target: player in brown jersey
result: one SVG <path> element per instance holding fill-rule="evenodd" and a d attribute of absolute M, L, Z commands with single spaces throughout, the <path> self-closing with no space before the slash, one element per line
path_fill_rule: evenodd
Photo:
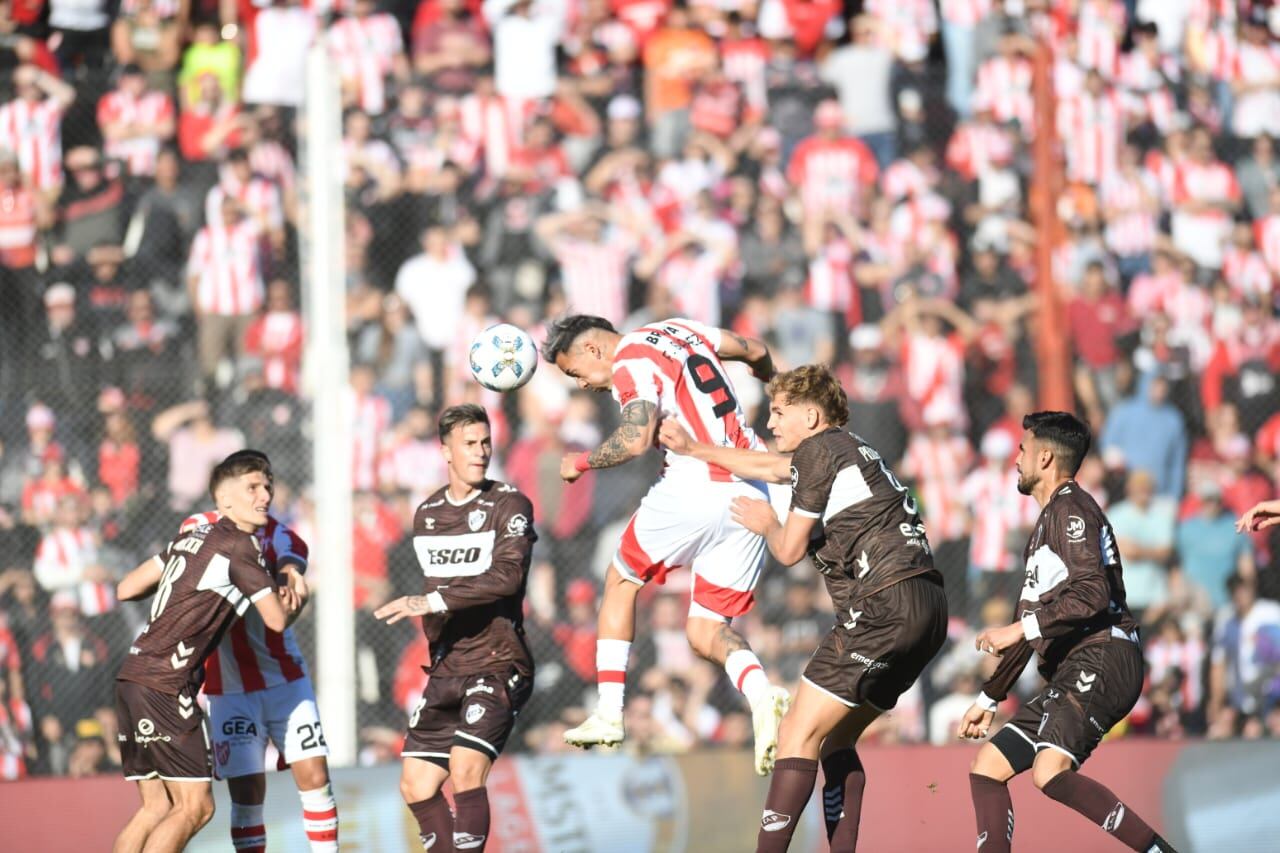
<path fill-rule="evenodd" d="M 530 500 L 512 486 L 487 479 L 492 449 L 488 416 L 480 406 L 468 404 L 450 407 L 441 415 L 438 431 L 447 465 L 448 484 L 422 502 L 414 516 L 414 545 L 426 580 L 423 594 L 397 598 L 374 613 L 389 624 L 408 617 L 420 617 L 430 648 L 429 682 L 409 720 L 400 787 L 404 799 L 417 820 L 425 849 L 433 851 L 484 850 L 490 828 L 487 775 L 510 735 L 516 715 L 531 695 L 535 666 L 524 636 L 522 609 L 535 534 Z M 456 815 L 452 815 L 441 789 L 446 779 L 452 778 Z"/>
<path fill-rule="evenodd" d="M 1091 445 L 1088 427 L 1070 413 L 1038 412 L 1025 417 L 1017 461 L 1019 491 L 1036 499 L 1042 510 L 1025 550 L 1025 577 L 1019 604 L 1020 619 L 1011 625 L 983 630 L 975 640 L 978 650 L 1002 657 L 999 664 L 959 726 L 961 738 L 982 738 L 989 732 L 997 706 L 1018 678 L 1034 652 L 1040 656 L 1040 672 L 1048 683 L 1041 693 L 1017 711 L 1009 722 L 981 749 L 971 767 L 970 784 L 977 820 L 978 846 L 982 853 L 1010 850 L 1015 818 L 1007 782 L 1015 775 L 1031 769 L 1035 786 L 1047 795 L 1085 816 L 1130 849 L 1158 853 L 1173 849 L 1106 787 L 1076 772 L 1110 728 L 1130 713 L 1140 694 L 1145 672 L 1136 623 L 1127 606 L 1120 555 L 1110 524 L 1097 502 L 1073 479 Z"/>
<path fill-rule="evenodd" d="M 680 427 L 665 421 L 659 435 L 667 448 L 719 464 L 740 476 L 793 484 L 791 507 L 785 523 L 780 523 L 771 505 L 761 500 L 738 499 L 734 514 L 744 526 L 764 536 L 773 556 L 787 566 L 810 554 L 823 577 L 836 610 L 837 622 L 815 652 L 802 677 L 794 705 L 782 722 L 778 754 L 758 837 L 758 851 L 785 851 L 814 787 L 820 755 L 824 771 L 824 815 L 832 851 L 853 851 L 856 845 L 865 775 L 854 745 L 864 729 L 908 689 L 945 641 L 947 613 L 941 575 L 936 571 L 916 502 L 874 449 L 844 428 L 848 418 L 847 398 L 837 379 L 824 368 L 810 365 L 777 375 L 766 388 L 771 399 L 769 424 L 779 453 L 754 453 L 693 443 Z"/>
<path fill-rule="evenodd" d="M 209 491 L 223 517 L 217 524 L 200 527 L 173 540 L 160 555 L 138 567 L 121 581 L 116 592 L 122 601 L 154 595 L 148 624 L 132 646 L 116 680 L 116 704 L 124 775 L 137 783 L 143 804 L 116 839 L 114 851 L 178 851 L 209 821 L 214 811 L 208 736 L 196 697 L 202 680 L 202 663 L 217 647 L 225 630 L 253 604 L 267 627 L 282 631 L 290 619 L 264 566 L 254 533 L 266 523 L 272 497 L 269 469 L 262 459 L 234 454 L 213 469 Z"/>

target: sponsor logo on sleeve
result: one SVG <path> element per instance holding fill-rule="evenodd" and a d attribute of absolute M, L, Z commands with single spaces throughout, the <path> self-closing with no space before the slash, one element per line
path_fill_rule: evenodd
<path fill-rule="evenodd" d="M 1066 534 L 1069 540 L 1074 542 L 1083 540 L 1085 535 L 1086 528 L 1085 521 L 1079 516 L 1072 515 L 1067 517 L 1066 530 Z"/>
<path fill-rule="evenodd" d="M 506 532 L 507 536 L 521 537 L 525 535 L 529 526 L 529 520 L 522 514 L 516 514 L 510 518 L 506 526 Z"/>

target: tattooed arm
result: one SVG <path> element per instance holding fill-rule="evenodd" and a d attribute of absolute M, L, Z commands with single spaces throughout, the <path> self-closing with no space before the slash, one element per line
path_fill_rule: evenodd
<path fill-rule="evenodd" d="M 743 362 L 748 365 L 753 375 L 762 382 L 767 382 L 774 374 L 774 368 L 768 347 L 760 340 L 749 338 L 726 329 L 721 329 L 718 354 L 723 360 Z"/>
<path fill-rule="evenodd" d="M 622 421 L 618 428 L 596 448 L 586 455 L 585 463 L 587 468 L 607 468 L 622 464 L 645 453 L 654 443 L 658 421 L 656 404 L 648 400 L 636 399 L 626 405 L 622 411 Z M 561 476 L 567 482 L 573 482 L 585 472 L 578 454 L 569 454 L 562 459 Z"/>

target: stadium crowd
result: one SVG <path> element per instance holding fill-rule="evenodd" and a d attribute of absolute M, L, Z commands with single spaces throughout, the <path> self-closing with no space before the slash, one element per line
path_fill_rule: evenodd
<path fill-rule="evenodd" d="M 540 672 L 515 749 L 558 751 L 595 685 L 595 603 L 618 533 L 657 469 L 657 458 L 560 484 L 561 453 L 595 445 L 616 414 L 609 401 L 576 391 L 546 365 L 520 393 L 501 399 L 468 380 L 466 343 L 496 317 L 532 330 L 566 310 L 598 314 L 625 328 L 680 314 L 768 340 L 780 365 L 832 364 L 849 392 L 853 426 L 914 486 L 949 593 L 952 643 L 877 731 L 883 740 L 947 742 L 993 661 L 972 652 L 975 631 L 1010 621 L 1035 502 L 1017 495 L 1011 462 L 1035 395 L 1036 232 L 1027 214 L 1036 118 L 1031 57 L 1048 48 L 1067 185 L 1056 205 L 1069 230 L 1054 256 L 1080 409 L 1095 429 L 1095 451 L 1079 477 L 1114 519 L 1130 605 L 1143 621 L 1150 682 L 1125 731 L 1169 737 L 1280 737 L 1280 539 L 1234 534 L 1233 516 L 1276 492 L 1280 469 L 1280 278 L 1280 8 L 1229 0 L 455 0 L 1 0 L 0 5 L 0 568 L 0 775 L 100 773 L 118 761 L 110 684 L 144 612 L 114 602 L 112 583 L 172 536 L 185 513 L 206 508 L 206 477 L 215 460 L 246 444 L 269 452 L 276 471 L 275 513 L 308 539 L 313 529 L 299 286 L 299 118 L 307 50 L 321 43 L 341 76 L 354 467 L 357 637 L 362 761 L 395 758 L 406 708 L 421 690 L 425 643 L 414 625 L 381 626 L 372 610 L 421 584 L 408 527 L 414 506 L 445 477 L 433 421 L 443 404 L 477 400 L 496 414 L 497 469 L 535 500 L 540 540 L 530 578 L 526 625 Z M 750 718 L 717 669 L 694 658 L 682 634 L 688 587 L 677 574 L 646 592 L 628 710 L 628 748 L 663 750 L 750 743 Z M 816 572 L 771 568 L 744 630 L 770 671 L 793 683 L 832 615 Z M 741 376 L 736 385 L 758 428 L 767 416 L 759 385 Z M 323 595 L 325 558 L 317 554 L 311 576 Z"/>

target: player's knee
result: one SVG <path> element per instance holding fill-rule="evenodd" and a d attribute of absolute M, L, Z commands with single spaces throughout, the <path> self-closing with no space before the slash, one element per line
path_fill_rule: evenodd
<path fill-rule="evenodd" d="M 1071 769 L 1071 762 L 1063 756 L 1061 757 L 1046 750 L 1040 753 L 1032 768 L 1032 777 L 1034 785 L 1042 791 L 1051 781 L 1062 773 Z"/>
<path fill-rule="evenodd" d="M 980 749 L 970 765 L 970 774 L 983 776 L 998 782 L 1006 782 L 1015 775 L 1009 761 L 999 749 L 990 743 L 986 743 Z"/>
<path fill-rule="evenodd" d="M 300 791 L 309 791 L 321 788 L 329 783 L 329 777 L 327 764 L 323 758 L 302 761 L 293 765 L 295 781 Z"/>
<path fill-rule="evenodd" d="M 471 761 L 468 756 L 468 760 L 450 760 L 450 777 L 455 791 L 463 791 L 483 787 L 486 781 L 490 763 L 483 758 Z"/>
<path fill-rule="evenodd" d="M 689 619 L 686 626 L 686 634 L 690 647 L 695 653 L 704 658 L 710 657 L 713 651 L 715 630 L 705 620 Z"/>
<path fill-rule="evenodd" d="M 204 796 L 189 797 L 178 806 L 184 819 L 190 827 L 197 830 L 209 823 L 215 812 L 215 804 L 211 793 Z"/>

